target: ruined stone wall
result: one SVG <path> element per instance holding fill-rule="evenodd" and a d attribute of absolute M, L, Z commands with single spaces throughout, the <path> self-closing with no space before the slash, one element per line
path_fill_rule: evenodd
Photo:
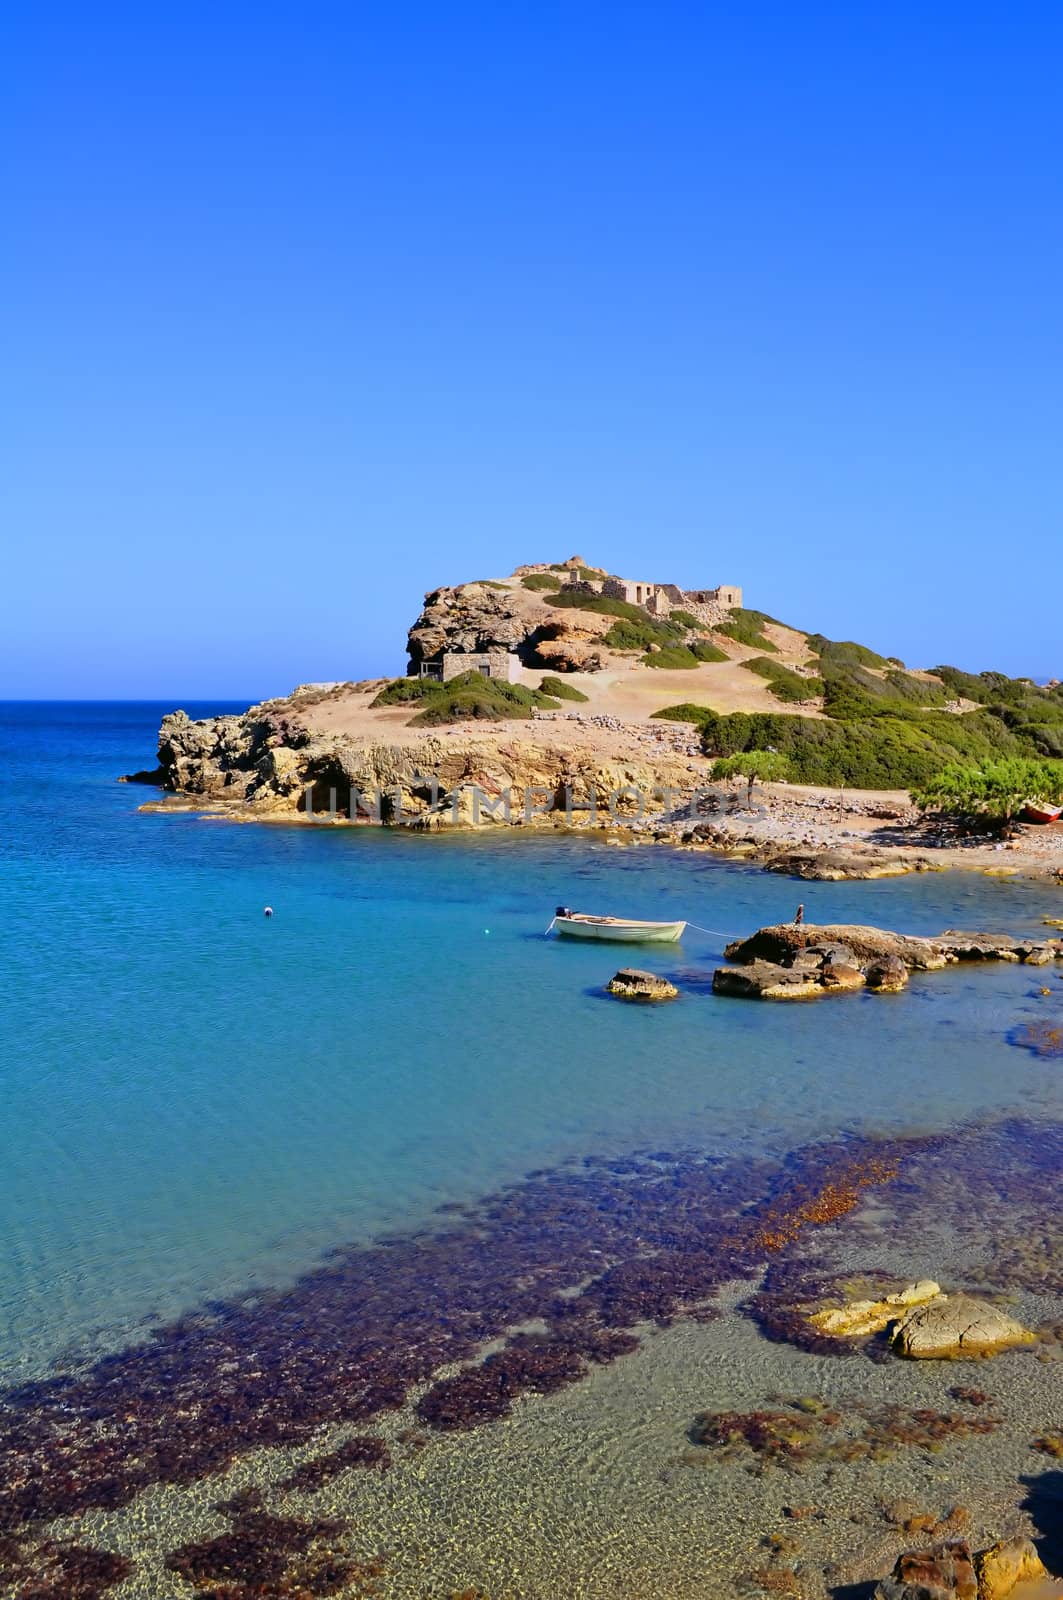
<path fill-rule="evenodd" d="M 486 667 L 488 676 L 505 682 L 514 681 L 519 663 L 515 655 L 507 650 L 492 650 L 484 652 L 465 652 L 445 651 L 442 660 L 442 681 L 447 682 L 469 671 L 481 671 Z"/>

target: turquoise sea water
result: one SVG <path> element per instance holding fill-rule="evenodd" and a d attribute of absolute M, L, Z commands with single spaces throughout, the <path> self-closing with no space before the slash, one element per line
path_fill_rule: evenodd
<path fill-rule="evenodd" d="M 692 931 L 681 948 L 639 952 L 638 963 L 680 976 L 681 1000 L 660 1010 L 625 1007 L 602 996 L 601 985 L 632 954 L 543 938 L 555 903 L 640 916 L 679 916 L 734 935 L 789 916 L 800 898 L 811 921 L 865 921 L 921 933 L 952 926 L 1036 927 L 1059 904 L 1048 889 L 961 873 L 852 884 L 799 884 L 696 854 L 517 836 L 413 837 L 367 829 L 244 826 L 193 817 L 137 814 L 149 791 L 116 783 L 117 774 L 150 764 L 162 705 L 22 705 L 0 707 L 3 827 L 0 833 L 0 1374 L 26 1375 L 77 1352 L 112 1347 L 200 1301 L 296 1274 L 332 1243 L 420 1225 L 439 1204 L 473 1198 L 534 1168 L 587 1155 L 690 1146 L 722 1153 L 780 1151 L 840 1130 L 903 1131 L 945 1127 L 1000 1109 L 1059 1115 L 1063 1101 L 1058 1070 L 1006 1044 L 1015 1022 L 1043 1014 L 1042 973 L 1016 967 L 960 968 L 918 979 L 902 997 L 856 995 L 798 1008 L 714 999 L 707 984 L 723 941 Z M 230 708 L 188 705 L 193 716 Z"/>

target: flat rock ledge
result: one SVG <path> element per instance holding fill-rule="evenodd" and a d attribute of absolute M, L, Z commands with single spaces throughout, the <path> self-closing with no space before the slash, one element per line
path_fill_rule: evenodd
<path fill-rule="evenodd" d="M 680 991 L 674 984 L 654 973 L 639 969 L 626 968 L 617 971 L 606 986 L 607 992 L 621 999 L 645 1002 L 659 1002 L 675 999 Z"/>
<path fill-rule="evenodd" d="M 887 930 L 855 925 L 784 924 L 760 929 L 747 939 L 731 942 L 724 952 L 731 965 L 716 969 L 713 978 L 714 993 L 747 998 L 797 1000 L 866 987 L 877 993 L 897 993 L 906 986 L 910 971 L 935 971 L 962 961 L 1007 961 L 1039 966 L 1063 959 L 1063 940 L 1038 936 L 1016 937 L 1004 934 L 948 930 L 932 938 L 904 935 Z"/>
<path fill-rule="evenodd" d="M 1000 1541 L 988 1550 L 973 1554 L 967 1540 L 957 1540 L 903 1553 L 898 1559 L 892 1575 L 879 1583 L 874 1592 L 874 1600 L 1003 1600 L 1016 1593 L 1019 1585 L 1041 1582 L 1049 1576 L 1032 1542 L 1024 1536 Z"/>

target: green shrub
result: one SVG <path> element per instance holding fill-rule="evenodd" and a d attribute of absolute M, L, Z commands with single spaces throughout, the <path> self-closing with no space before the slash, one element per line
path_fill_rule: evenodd
<path fill-rule="evenodd" d="M 584 703 L 588 702 L 589 697 L 573 685 L 556 676 L 544 676 L 541 680 L 539 687 L 540 693 L 558 700 L 565 700 Z"/>
<path fill-rule="evenodd" d="M 773 620 L 762 612 L 745 608 L 733 608 L 729 614 L 731 620 L 718 626 L 716 631 L 747 647 L 777 653 L 777 647 L 761 631 L 765 623 Z"/>
<path fill-rule="evenodd" d="M 426 678 L 414 677 L 405 677 L 392 680 L 371 702 L 371 708 L 406 703 L 423 699 L 442 691 L 445 687 L 440 681 Z"/>
<path fill-rule="evenodd" d="M 730 659 L 724 651 L 706 639 L 700 639 L 690 643 L 689 648 L 700 663 L 715 663 L 726 661 Z"/>
<path fill-rule="evenodd" d="M 678 670 L 696 668 L 699 664 L 698 659 L 690 649 L 683 645 L 668 645 L 655 652 L 648 652 L 640 658 L 641 664 L 648 667 L 669 670 Z"/>
<path fill-rule="evenodd" d="M 534 709 L 559 709 L 559 702 L 537 691 L 489 677 L 475 670 L 454 678 L 428 695 L 425 709 L 412 719 L 411 725 L 436 725 L 477 718 L 496 720 L 506 718 L 528 719 Z"/>
<path fill-rule="evenodd" d="M 647 650 L 650 644 L 655 643 L 665 646 L 673 646 L 683 638 L 683 628 L 668 621 L 650 619 L 644 615 L 636 621 L 623 620 L 614 624 L 605 635 L 602 642 L 610 648 L 618 650 Z"/>
<path fill-rule="evenodd" d="M 844 665 L 881 668 L 887 666 L 887 660 L 870 649 L 852 641 L 831 641 L 821 634 L 810 634 L 807 641 L 808 648 L 826 662 Z"/>
<path fill-rule="evenodd" d="M 704 630 L 704 626 L 693 614 L 681 609 L 673 609 L 670 613 L 670 619 L 691 630 Z"/>
<path fill-rule="evenodd" d="M 698 727 L 715 714 L 710 708 L 687 702 L 664 708 L 651 714 L 652 719 L 694 724 Z"/>
<path fill-rule="evenodd" d="M 746 669 L 767 680 L 770 691 L 779 699 L 788 703 L 800 703 L 818 696 L 823 692 L 823 682 L 817 678 L 805 678 L 779 662 L 763 656 L 741 663 Z"/>
<path fill-rule="evenodd" d="M 563 590 L 556 595 L 550 597 L 548 604 L 561 608 L 574 608 L 612 616 L 635 622 L 643 622 L 647 620 L 647 614 L 643 608 L 615 598 L 595 593 L 583 593 L 579 591 Z"/>
<path fill-rule="evenodd" d="M 913 801 L 922 808 L 966 818 L 981 817 L 995 823 L 1009 823 L 1030 800 L 1055 804 L 1063 801 L 1063 762 L 1040 761 L 1025 757 L 1009 757 L 1004 759 L 988 760 L 976 765 L 949 764 L 913 792 Z"/>
<path fill-rule="evenodd" d="M 543 591 L 548 590 L 555 591 L 560 588 L 560 580 L 549 573 L 536 573 L 523 576 L 521 582 L 524 588 L 531 591 Z"/>
<path fill-rule="evenodd" d="M 506 583 L 495 580 L 472 580 L 471 584 L 463 586 L 466 587 L 476 585 L 497 590 L 505 590 L 509 587 Z"/>

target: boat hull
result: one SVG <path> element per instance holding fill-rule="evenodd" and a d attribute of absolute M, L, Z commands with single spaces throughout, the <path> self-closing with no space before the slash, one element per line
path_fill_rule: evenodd
<path fill-rule="evenodd" d="M 1062 807 L 1050 805 L 1026 804 L 1023 813 L 1024 820 L 1042 824 L 1049 824 L 1059 820 L 1063 811 Z"/>
<path fill-rule="evenodd" d="M 561 937 L 619 943 L 674 943 L 680 939 L 686 927 L 685 921 L 671 923 L 641 924 L 605 923 L 556 918 L 554 925 L 557 932 Z"/>

